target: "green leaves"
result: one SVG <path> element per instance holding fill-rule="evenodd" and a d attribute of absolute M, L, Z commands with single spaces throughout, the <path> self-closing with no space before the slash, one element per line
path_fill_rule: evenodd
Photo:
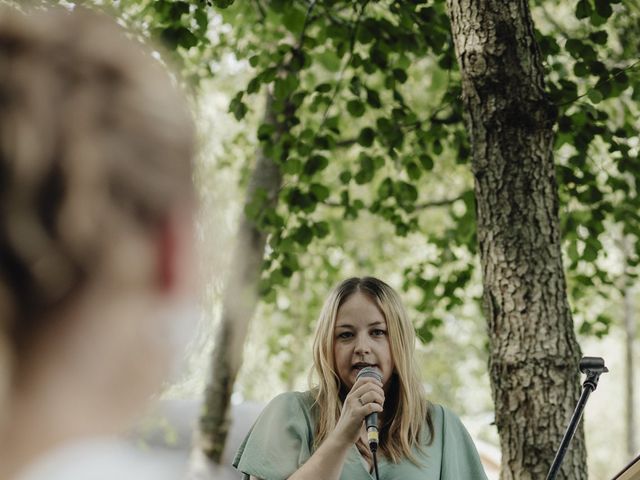
<path fill-rule="evenodd" d="M 330 191 L 328 187 L 324 185 L 317 183 L 312 183 L 310 186 L 310 192 L 315 198 L 317 202 L 323 202 L 329 197 Z"/>
<path fill-rule="evenodd" d="M 589 17 L 592 13 L 593 9 L 589 0 L 578 0 L 575 11 L 576 18 L 580 19 L 584 19 Z"/>
<path fill-rule="evenodd" d="M 311 176 L 323 170 L 328 166 L 329 162 L 327 158 L 322 155 L 317 154 L 311 156 L 304 165 L 303 172 L 306 176 Z"/>
<path fill-rule="evenodd" d="M 365 127 L 359 133 L 357 141 L 361 146 L 365 147 L 369 147 L 373 144 L 375 137 L 375 131 L 369 127 Z"/>
<path fill-rule="evenodd" d="M 363 103 L 359 100 L 350 100 L 347 104 L 347 109 L 350 114 L 354 117 L 359 117 L 363 116 L 365 111 L 365 107 Z"/>
<path fill-rule="evenodd" d="M 232 5 L 236 1 L 234 0 L 212 0 L 215 7 L 222 8 L 222 9 L 227 8 Z"/>
<path fill-rule="evenodd" d="M 433 169 L 434 165 L 433 159 L 427 154 L 423 154 L 418 155 L 418 159 L 420 163 L 425 170 L 429 171 Z"/>
<path fill-rule="evenodd" d="M 307 224 L 303 224 L 294 231 L 292 237 L 297 243 L 304 247 L 309 245 L 312 240 L 314 235 L 313 231 Z"/>
<path fill-rule="evenodd" d="M 198 41 L 197 37 L 188 29 L 185 27 L 167 27 L 161 32 L 160 37 L 163 42 L 169 46 L 169 48 L 174 49 L 179 46 L 188 49 L 197 45 Z"/>
<path fill-rule="evenodd" d="M 208 22 L 207 16 L 200 10 L 196 10 L 196 27 L 195 30 L 189 20 L 189 16 L 191 12 L 191 7 L 189 3 L 185 1 L 177 1 L 159 0 L 152 4 L 153 8 L 158 16 L 159 21 L 152 31 L 170 50 L 175 50 L 179 47 L 188 50 L 196 46 L 201 42 L 207 42 L 205 35 Z"/>
<path fill-rule="evenodd" d="M 368 88 L 366 90 L 366 98 L 367 104 L 371 106 L 372 107 L 377 109 L 382 107 L 382 105 L 379 93 L 375 90 Z"/>
<path fill-rule="evenodd" d="M 355 178 L 356 183 L 362 185 L 367 183 L 371 181 L 374 177 L 376 170 L 380 168 L 384 164 L 384 160 L 381 156 L 372 157 L 365 153 L 361 153 L 358 160 L 360 168 L 358 172 L 356 173 Z"/>
<path fill-rule="evenodd" d="M 233 114 L 235 118 L 239 121 L 243 119 L 246 114 L 248 110 L 247 106 L 242 100 L 243 92 L 238 93 L 230 103 L 229 108 L 229 112 Z"/>
<path fill-rule="evenodd" d="M 396 68 L 391 71 L 395 80 L 401 84 L 406 82 L 408 78 L 408 76 L 405 70 L 400 68 Z"/>
<path fill-rule="evenodd" d="M 573 57 L 577 59 L 581 59 L 585 61 L 594 60 L 598 57 L 593 47 L 582 41 L 575 38 L 571 38 L 565 43 L 565 48 Z"/>
<path fill-rule="evenodd" d="M 596 104 L 600 103 L 603 99 L 603 95 L 600 91 L 596 89 L 591 89 L 593 90 L 589 90 L 587 94 L 589 98 L 592 103 Z"/>
<path fill-rule="evenodd" d="M 577 19 L 581 20 L 589 18 L 591 24 L 595 26 L 602 26 L 613 14 L 613 8 L 610 6 L 615 3 L 620 3 L 619 1 L 605 0 L 579 0 L 576 5 L 575 14 Z"/>
<path fill-rule="evenodd" d="M 289 31 L 295 35 L 300 35 L 302 31 L 305 21 L 306 15 L 304 11 L 300 9 L 293 5 L 291 5 L 283 11 L 282 19 L 282 23 Z"/>
<path fill-rule="evenodd" d="M 290 96 L 295 90 L 299 84 L 299 80 L 296 76 L 291 74 L 286 76 L 283 78 L 276 78 L 274 84 L 274 97 L 278 100 L 283 100 Z"/>
<path fill-rule="evenodd" d="M 608 19 L 613 13 L 613 11 L 609 0 L 595 0 L 595 10 L 598 15 L 603 18 Z"/>
<path fill-rule="evenodd" d="M 606 31 L 600 30 L 602 31 L 591 32 L 593 33 L 589 34 L 589 39 L 594 43 L 600 45 L 606 45 L 608 37 L 608 35 Z"/>
<path fill-rule="evenodd" d="M 591 321 L 586 320 L 580 325 L 579 332 L 584 335 L 592 335 L 598 338 L 602 338 L 608 334 L 613 322 L 610 316 L 601 314 Z"/>

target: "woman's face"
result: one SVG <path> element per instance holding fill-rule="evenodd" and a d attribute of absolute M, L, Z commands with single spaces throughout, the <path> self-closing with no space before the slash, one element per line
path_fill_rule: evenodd
<path fill-rule="evenodd" d="M 334 334 L 334 359 L 338 375 L 343 385 L 350 390 L 355 382 L 359 371 L 366 366 L 375 366 L 381 371 L 383 387 L 386 389 L 390 383 L 394 368 L 394 364 L 391 353 L 386 321 L 381 311 L 370 297 L 360 292 L 356 292 L 349 297 L 338 310 Z"/>

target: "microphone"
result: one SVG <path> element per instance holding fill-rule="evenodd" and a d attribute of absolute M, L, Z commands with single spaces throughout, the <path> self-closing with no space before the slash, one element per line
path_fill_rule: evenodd
<path fill-rule="evenodd" d="M 372 452 L 376 451 L 378 446 L 379 438 L 377 412 L 373 412 L 366 416 L 365 421 L 369 446 Z M 382 376 L 380 370 L 375 367 L 368 366 L 363 368 L 358 372 L 356 380 L 363 377 L 373 378 L 381 382 L 382 380 Z"/>

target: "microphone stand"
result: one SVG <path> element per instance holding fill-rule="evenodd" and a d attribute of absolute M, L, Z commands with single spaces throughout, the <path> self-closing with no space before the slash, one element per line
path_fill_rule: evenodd
<path fill-rule="evenodd" d="M 603 359 L 599 357 L 583 357 L 580 362 L 580 371 L 586 374 L 586 378 L 582 386 L 583 390 L 568 427 L 566 431 L 548 474 L 545 480 L 554 480 L 559 470 L 567 449 L 574 435 L 576 429 L 579 423 L 590 394 L 596 389 L 600 375 L 609 371 L 605 364 Z"/>

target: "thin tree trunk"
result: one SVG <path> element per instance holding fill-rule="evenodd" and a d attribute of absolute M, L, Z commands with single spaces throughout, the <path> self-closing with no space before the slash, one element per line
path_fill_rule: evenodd
<path fill-rule="evenodd" d="M 635 410 L 634 399 L 635 383 L 634 378 L 635 374 L 634 370 L 634 347 L 636 331 L 635 312 L 633 298 L 633 289 L 629 284 L 630 279 L 628 277 L 623 279 L 626 283 L 623 289 L 624 295 L 624 311 L 623 309 L 624 322 L 626 381 L 625 380 L 626 446 L 627 459 L 631 459 L 637 455 L 637 445 L 635 429 Z M 623 241 L 624 261 L 626 266 L 631 247 L 627 241 Z"/>
<path fill-rule="evenodd" d="M 625 290 L 625 306 L 624 311 L 625 329 L 626 383 L 625 381 L 626 419 L 626 443 L 627 457 L 630 459 L 637 455 L 637 444 L 636 440 L 635 425 L 634 386 L 634 342 L 636 331 L 633 303 L 631 288 L 627 287 Z"/>
<path fill-rule="evenodd" d="M 543 71 L 527 0 L 447 0 L 454 42 L 462 76 L 462 89 L 472 147 L 472 169 L 475 179 L 478 239 L 483 275 L 484 309 L 488 324 L 490 353 L 489 366 L 496 421 L 502 449 L 501 480 L 537 480 L 545 478 L 580 394 L 578 366 L 580 355 L 566 294 L 559 233 L 558 202 L 552 151 L 556 111 L 544 93 Z M 580 426 L 566 455 L 558 479 L 587 479 L 586 453 L 583 430 Z"/>
<path fill-rule="evenodd" d="M 243 348 L 250 320 L 258 303 L 258 286 L 261 275 L 266 238 L 266 234 L 260 230 L 253 220 L 243 212 L 231 263 L 231 271 L 224 290 L 221 325 L 217 333 L 212 359 L 211 378 L 205 392 L 204 408 L 200 419 L 198 445 L 205 455 L 216 463 L 220 463 L 229 427 L 230 400 L 236 378 L 242 363 Z M 282 181 L 280 169 L 273 159 L 260 152 L 250 180 L 245 202 L 245 206 L 253 204 L 255 196 L 266 194 L 266 206 L 271 208 L 275 207 Z M 272 106 L 272 96 L 268 94 L 266 109 L 265 122 L 276 126 L 276 135 L 281 134 L 284 129 L 277 127 Z"/>

